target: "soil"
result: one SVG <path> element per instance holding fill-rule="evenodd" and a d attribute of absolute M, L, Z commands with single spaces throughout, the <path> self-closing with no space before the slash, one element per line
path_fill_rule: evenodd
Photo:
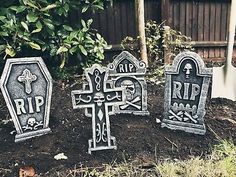
<path fill-rule="evenodd" d="M 118 150 L 98 151 L 88 155 L 88 139 L 92 138 L 91 122 L 91 118 L 85 117 L 83 109 L 72 110 L 70 91 L 81 88 L 81 84 L 56 82 L 54 84 L 50 117 L 50 126 L 52 133 L 38 137 L 33 138 L 24 142 L 14 143 L 14 139 L 15 135 L 13 123 L 9 122 L 5 124 L 1 123 L 0 128 L 0 176 L 11 176 L 16 177 L 21 166 L 33 166 L 39 176 L 49 176 L 55 171 L 82 166 L 95 167 L 108 163 L 128 161 L 134 161 L 144 165 L 152 161 L 169 158 L 174 159 L 185 159 L 191 156 L 204 156 L 210 153 L 213 146 L 219 143 L 219 139 L 232 139 L 236 144 L 236 103 L 226 99 L 207 99 L 205 122 L 207 129 L 205 136 L 187 133 L 180 131 L 173 131 L 165 128 L 161 128 L 160 123 L 156 123 L 156 119 L 163 120 L 164 88 L 164 84 L 158 84 L 148 83 L 148 109 L 151 116 L 141 116 L 119 115 L 111 116 L 111 134 L 116 137 Z M 2 96 L 0 94 L 0 120 L 9 120 L 10 116 Z M 60 153 L 64 153 L 68 158 L 67 160 L 55 160 L 54 156 Z"/>

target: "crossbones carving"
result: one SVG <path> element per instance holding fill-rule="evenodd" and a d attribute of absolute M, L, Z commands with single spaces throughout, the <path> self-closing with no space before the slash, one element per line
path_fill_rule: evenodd
<path fill-rule="evenodd" d="M 132 106 L 138 109 L 141 109 L 141 106 L 136 104 L 134 104 L 141 100 L 139 96 L 138 96 L 131 101 L 126 100 L 126 104 L 119 107 L 122 109 L 124 109 L 128 107 L 128 106 Z"/>
<path fill-rule="evenodd" d="M 21 128 L 23 128 L 23 131 L 32 130 L 36 130 L 39 128 L 37 127 L 43 126 L 43 121 L 37 122 L 35 118 L 34 117 L 30 117 L 29 119 L 28 117 L 27 124 Z"/>
<path fill-rule="evenodd" d="M 197 120 L 195 120 L 199 117 L 196 115 L 192 116 L 186 111 L 182 112 L 184 111 L 179 111 L 177 114 L 175 113 L 171 110 L 169 110 L 169 113 L 172 114 L 168 117 L 171 119 L 175 118 L 179 121 L 186 121 L 190 120 L 195 123 L 197 123 Z M 183 116 L 185 115 L 186 117 Z"/>

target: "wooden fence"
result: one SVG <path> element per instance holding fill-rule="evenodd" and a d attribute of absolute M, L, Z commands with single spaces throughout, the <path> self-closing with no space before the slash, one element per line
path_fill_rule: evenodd
<path fill-rule="evenodd" d="M 191 37 L 195 44 L 196 51 L 208 62 L 220 62 L 224 61 L 226 56 L 227 36 L 230 7 L 230 0 L 145 0 L 145 20 L 154 20 L 160 23 L 163 21 L 172 28 L 181 32 L 186 35 Z M 103 11 L 96 13 L 91 13 L 83 14 L 83 18 L 94 18 L 93 28 L 97 29 L 113 47 L 110 51 L 106 51 L 113 55 L 120 52 L 121 48 L 119 46 L 123 38 L 127 36 L 136 36 L 135 15 L 135 7 L 134 0 L 113 0 L 113 6 L 107 8 Z M 80 14 L 73 19 L 79 18 Z M 236 58 L 236 50 L 234 56 Z"/>

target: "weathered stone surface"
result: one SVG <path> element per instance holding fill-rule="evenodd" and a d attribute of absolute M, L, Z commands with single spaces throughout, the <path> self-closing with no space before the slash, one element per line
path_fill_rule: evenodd
<path fill-rule="evenodd" d="M 46 66 L 41 58 L 37 57 L 31 57 L 29 58 L 21 58 L 7 59 L 3 72 L 1 79 L 1 89 L 11 116 L 13 120 L 16 130 L 17 134 L 15 138 L 15 142 L 25 140 L 33 137 L 42 135 L 50 132 L 50 128 L 48 126 L 49 122 L 50 106 L 51 102 L 52 86 L 52 81 L 51 76 Z"/>
<path fill-rule="evenodd" d="M 146 72 L 146 67 L 145 63 L 138 60 L 132 55 L 128 52 L 124 51 L 118 55 L 114 60 L 113 63 L 108 64 L 109 73 L 109 77 L 113 82 L 116 88 L 117 87 L 121 87 L 121 86 L 126 88 L 125 94 L 127 99 L 125 104 L 117 106 L 116 109 L 116 113 L 134 114 L 137 115 L 149 115 L 149 113 L 147 109 L 147 85 L 144 77 Z"/>
<path fill-rule="evenodd" d="M 162 122 L 161 126 L 176 130 L 181 130 L 192 133 L 199 134 L 205 134 L 206 130 L 204 122 L 205 108 L 205 104 L 209 85 L 212 75 L 212 68 L 206 68 L 204 63 L 200 56 L 193 52 L 182 52 L 176 56 L 173 62 L 172 66 L 167 66 L 165 69 L 166 78 L 165 93 L 164 118 Z"/>
<path fill-rule="evenodd" d="M 74 109 L 81 108 L 85 108 L 85 115 L 88 117 L 92 117 L 92 139 L 88 141 L 89 147 L 88 152 L 100 150 L 111 149 L 117 149 L 115 137 L 111 136 L 110 129 L 110 122 L 109 115 L 114 114 L 114 106 L 117 105 L 124 104 L 125 100 L 124 88 L 114 88 L 112 84 L 108 80 L 108 69 L 97 64 L 94 64 L 92 67 L 85 70 L 85 74 L 87 82 L 83 86 L 83 90 L 76 90 L 72 91 L 72 104 Z"/>

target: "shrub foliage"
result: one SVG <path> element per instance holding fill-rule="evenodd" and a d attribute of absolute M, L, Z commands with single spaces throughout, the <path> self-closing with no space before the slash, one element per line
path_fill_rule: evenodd
<path fill-rule="evenodd" d="M 3 1 L 0 10 L 0 56 L 4 59 L 8 57 L 31 56 L 39 55 L 45 58 L 56 61 L 56 62 L 61 69 L 65 66 L 69 59 L 75 57 L 78 61 L 79 67 L 83 67 L 92 63 L 101 61 L 104 57 L 104 49 L 109 47 L 103 37 L 91 28 L 92 18 L 86 21 L 82 20 L 70 23 L 69 16 L 74 10 L 80 10 L 82 14 L 88 10 L 96 10 L 103 9 L 106 0 L 36 0 L 11 0 L 9 1 Z"/>

